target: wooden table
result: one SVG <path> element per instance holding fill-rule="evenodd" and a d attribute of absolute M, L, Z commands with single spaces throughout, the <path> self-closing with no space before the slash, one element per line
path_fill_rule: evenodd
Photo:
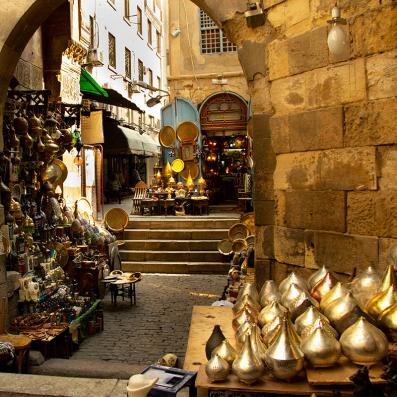
<path fill-rule="evenodd" d="M 234 375 L 230 375 L 225 382 L 210 383 L 205 373 L 205 364 L 207 360 L 205 354 L 205 345 L 215 325 L 220 325 L 222 332 L 232 345 L 235 346 L 235 335 L 232 325 L 233 313 L 231 307 L 220 307 L 194 306 L 193 309 L 188 341 L 184 364 L 184 369 L 197 372 L 196 388 L 207 390 L 223 390 L 243 392 L 264 393 L 279 395 L 287 394 L 294 395 L 311 395 L 315 392 L 317 396 L 333 396 L 334 390 L 340 391 L 340 396 L 353 396 L 352 384 L 348 378 L 347 374 L 352 374 L 360 367 L 350 363 L 345 367 L 337 367 L 319 370 L 308 369 L 310 384 L 302 372 L 302 377 L 290 382 L 285 382 L 274 379 L 268 372 L 256 383 L 250 386 L 240 383 Z M 370 369 L 370 375 L 372 383 L 384 383 L 380 378 L 382 365 L 380 364 Z M 333 381 L 325 382 L 324 376 Z"/>
<path fill-rule="evenodd" d="M 127 286 L 128 290 L 127 291 L 128 298 L 130 299 L 130 304 L 131 306 L 136 304 L 136 283 L 142 280 L 141 278 L 137 279 L 128 279 L 133 273 L 124 272 L 122 278 L 118 279 L 102 279 L 101 282 L 105 284 L 110 284 L 111 302 L 115 305 L 117 305 L 117 296 L 121 296 L 123 300 L 125 296 L 124 292 L 124 286 Z M 118 288 L 121 287 L 121 290 Z"/>
<path fill-rule="evenodd" d="M 16 335 L 10 334 L 0 334 L 0 342 L 9 342 L 14 346 L 16 355 L 16 361 L 18 373 L 21 373 L 25 362 L 27 364 L 28 354 L 32 341 L 29 337 L 20 334 Z"/>

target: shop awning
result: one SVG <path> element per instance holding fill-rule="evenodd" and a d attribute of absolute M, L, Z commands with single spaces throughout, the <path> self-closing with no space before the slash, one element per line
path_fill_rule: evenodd
<path fill-rule="evenodd" d="M 107 98 L 109 95 L 95 80 L 85 69 L 81 69 L 80 80 L 80 89 L 83 94 L 92 94 L 101 97 Z"/>
<path fill-rule="evenodd" d="M 132 154 L 150 157 L 160 154 L 160 147 L 148 134 L 139 134 L 139 132 L 132 129 L 119 125 L 117 121 L 112 119 L 106 118 L 104 124 L 104 135 L 105 139 L 104 146 L 104 151 L 105 155 L 128 155 Z"/>

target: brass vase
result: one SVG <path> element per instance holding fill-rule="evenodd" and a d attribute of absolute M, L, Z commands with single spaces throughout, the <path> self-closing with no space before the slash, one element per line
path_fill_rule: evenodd
<path fill-rule="evenodd" d="M 394 286 L 390 285 L 387 289 L 379 293 L 372 298 L 368 303 L 366 309 L 368 313 L 373 319 L 377 319 L 382 312 L 396 303 L 397 303 L 397 292 Z"/>
<path fill-rule="evenodd" d="M 279 287 L 279 291 L 281 295 L 281 296 L 289 289 L 292 284 L 294 284 L 300 287 L 300 288 L 305 291 L 309 289 L 306 282 L 302 277 L 298 276 L 295 272 L 291 272 L 280 284 Z"/>
<path fill-rule="evenodd" d="M 331 323 L 333 323 L 339 320 L 346 315 L 352 311 L 358 304 L 350 291 L 347 294 L 333 301 L 325 308 L 324 312 L 325 316 L 329 319 Z"/>
<path fill-rule="evenodd" d="M 259 296 L 261 306 L 264 307 L 266 306 L 273 301 L 279 301 L 280 299 L 280 294 L 274 280 L 266 280 L 263 285 L 260 291 Z"/>
<path fill-rule="evenodd" d="M 259 295 L 256 288 L 255 284 L 246 282 L 248 283 L 245 283 L 240 287 L 236 301 L 238 301 L 245 295 L 249 295 L 252 299 L 254 302 L 259 303 Z"/>
<path fill-rule="evenodd" d="M 342 348 L 343 354 L 351 360 L 354 364 L 369 366 L 373 365 L 384 358 L 388 351 L 388 342 L 384 333 L 379 329 L 370 323 L 362 316 L 358 321 L 344 331 L 340 339 L 340 343 Z"/>
<path fill-rule="evenodd" d="M 322 280 L 329 271 L 324 265 L 323 265 L 315 272 L 310 276 L 307 282 L 308 286 L 308 289 L 311 290 L 318 282 Z"/>
<path fill-rule="evenodd" d="M 317 318 L 312 325 L 309 325 L 304 328 L 301 333 L 301 340 L 303 341 L 309 336 L 313 333 L 316 328 L 320 327 L 327 333 L 335 338 L 338 338 L 338 332 L 332 327 L 327 319 L 321 318 Z"/>
<path fill-rule="evenodd" d="M 263 308 L 259 314 L 258 320 L 258 324 L 262 327 L 267 324 L 271 322 L 277 317 L 283 316 L 287 311 L 287 309 L 277 301 L 273 301 L 267 305 Z"/>
<path fill-rule="evenodd" d="M 316 308 L 312 306 L 308 307 L 305 312 L 298 317 L 295 321 L 295 328 L 299 336 L 300 335 L 301 335 L 303 330 L 305 327 L 313 325 L 316 320 L 321 318 L 322 319 L 328 322 L 328 319 L 322 314 Z"/>
<path fill-rule="evenodd" d="M 251 335 L 248 335 L 245 340 L 242 350 L 234 361 L 232 365 L 232 369 L 233 373 L 237 376 L 240 382 L 247 384 L 252 384 L 258 380 L 263 374 L 265 369 L 263 362 L 256 357 L 253 352 L 252 349 Z"/>
<path fill-rule="evenodd" d="M 248 310 L 250 309 L 245 308 L 240 313 L 235 316 L 232 322 L 232 325 L 235 331 L 244 323 L 247 322 L 255 323 L 257 322 L 257 318 Z"/>
<path fill-rule="evenodd" d="M 314 285 L 310 292 L 311 296 L 319 302 L 321 302 L 322 298 L 334 287 L 337 282 L 337 279 L 329 272 L 327 272 L 325 276 L 319 281 Z"/>
<path fill-rule="evenodd" d="M 304 360 L 304 354 L 291 336 L 288 326 L 288 319 L 284 318 L 281 324 L 281 328 L 276 338 L 268 348 L 266 355 L 266 363 L 275 378 L 285 380 L 290 380 L 300 373 L 303 368 Z"/>
<path fill-rule="evenodd" d="M 224 339 L 221 344 L 216 347 L 212 352 L 212 356 L 217 355 L 228 362 L 231 366 L 237 355 L 237 353 L 233 346 L 231 345 L 227 339 Z"/>
<path fill-rule="evenodd" d="M 333 288 L 323 297 L 320 303 L 320 308 L 323 312 L 324 311 L 326 306 L 335 300 L 339 298 L 348 293 L 348 289 L 340 282 L 337 282 Z"/>
<path fill-rule="evenodd" d="M 237 300 L 232 309 L 234 313 L 240 312 L 245 306 L 249 306 L 259 312 L 261 308 L 260 304 L 256 301 L 249 295 L 244 295 L 239 299 Z"/>
<path fill-rule="evenodd" d="M 313 367 L 329 367 L 334 365 L 340 357 L 341 351 L 340 343 L 333 336 L 328 334 L 322 327 L 318 327 L 301 343 L 301 349 L 307 359 Z"/>
<path fill-rule="evenodd" d="M 392 264 L 388 264 L 386 269 L 383 275 L 380 288 L 380 291 L 383 291 L 387 290 L 392 284 L 396 289 L 397 287 L 397 282 L 394 268 Z"/>
<path fill-rule="evenodd" d="M 397 341 L 397 303 L 396 303 L 382 312 L 378 318 L 381 325 L 387 329 L 387 332 L 392 339 L 393 341 Z"/>
<path fill-rule="evenodd" d="M 218 381 L 220 382 L 225 380 L 230 372 L 230 364 L 224 359 L 217 354 L 214 354 L 206 364 L 205 367 L 205 371 L 210 382 L 214 382 Z"/>

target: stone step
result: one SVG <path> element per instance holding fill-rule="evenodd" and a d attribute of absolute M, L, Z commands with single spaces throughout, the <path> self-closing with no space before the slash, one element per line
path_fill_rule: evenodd
<path fill-rule="evenodd" d="M 210 262 L 214 262 L 222 260 L 222 255 L 217 251 L 150 251 L 124 250 L 120 250 L 120 256 L 122 261 L 161 261 L 165 262 L 174 261 L 199 262 L 197 261 Z"/>
<path fill-rule="evenodd" d="M 224 274 L 226 275 L 230 267 L 229 263 L 215 262 L 175 262 L 153 261 L 148 261 L 144 262 L 138 261 L 124 261 L 122 264 L 122 270 L 130 272 L 155 273 L 184 274 Z"/>
<path fill-rule="evenodd" d="M 123 239 L 132 240 L 203 240 L 221 240 L 227 238 L 228 234 L 228 229 L 222 228 L 213 228 L 209 229 L 201 228 L 203 229 L 197 228 L 184 229 L 182 228 L 177 230 L 173 229 L 172 230 L 161 228 L 156 230 L 148 229 L 125 229 L 123 236 Z"/>
<path fill-rule="evenodd" d="M 166 251 L 171 249 L 174 251 L 217 251 L 218 240 L 153 240 L 124 240 L 125 244 L 121 247 L 124 251 L 133 250 L 141 251 L 145 250 L 154 251 Z"/>
<path fill-rule="evenodd" d="M 195 218 L 173 217 L 150 217 L 130 218 L 126 229 L 229 229 L 234 224 L 239 222 L 239 219 L 233 218 L 218 218 L 202 217 L 202 216 Z"/>

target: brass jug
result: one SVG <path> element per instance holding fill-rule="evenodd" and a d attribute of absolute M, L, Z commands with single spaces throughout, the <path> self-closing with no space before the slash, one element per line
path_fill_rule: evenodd
<path fill-rule="evenodd" d="M 237 352 L 227 339 L 224 339 L 222 343 L 215 348 L 212 352 L 212 356 L 217 355 L 225 360 L 231 365 L 237 356 Z"/>
<path fill-rule="evenodd" d="M 266 306 L 270 303 L 275 300 L 278 301 L 280 300 L 280 294 L 274 280 L 266 280 L 263 285 L 260 291 L 259 295 L 260 303 L 262 307 Z"/>
<path fill-rule="evenodd" d="M 397 303 L 396 303 L 382 312 L 378 318 L 381 325 L 387 328 L 387 332 L 393 341 L 397 341 Z"/>
<path fill-rule="evenodd" d="M 230 364 L 224 359 L 217 354 L 214 354 L 206 364 L 205 367 L 205 371 L 210 382 L 220 381 L 224 381 L 227 377 L 230 372 Z"/>
<path fill-rule="evenodd" d="M 329 272 L 327 272 L 325 276 L 319 282 L 314 285 L 310 292 L 311 296 L 319 302 L 321 302 L 322 298 L 334 287 L 337 282 L 337 279 Z"/>
<path fill-rule="evenodd" d="M 301 343 L 301 348 L 306 358 L 313 367 L 329 367 L 334 365 L 340 357 L 341 351 L 341 347 L 339 342 L 333 336 L 328 334 L 322 327 L 318 327 Z"/>
<path fill-rule="evenodd" d="M 298 276 L 295 272 L 291 272 L 280 284 L 279 287 L 279 291 L 281 295 L 281 296 L 289 289 L 292 284 L 299 286 L 302 290 L 307 291 L 308 287 L 306 282 L 302 277 Z"/>
<path fill-rule="evenodd" d="M 305 327 L 313 325 L 316 320 L 320 318 L 328 322 L 328 319 L 322 314 L 316 308 L 312 306 L 309 306 L 304 313 L 297 317 L 295 321 L 295 328 L 299 336 L 300 335 L 301 335 L 303 330 Z"/>
<path fill-rule="evenodd" d="M 339 298 L 348 293 L 348 289 L 340 282 L 337 282 L 333 288 L 323 297 L 320 303 L 320 308 L 323 312 L 324 311 L 327 305 L 331 303 L 333 301 Z"/>
<path fill-rule="evenodd" d="M 263 362 L 256 357 L 253 352 L 252 349 L 251 335 L 248 335 L 245 340 L 242 350 L 234 361 L 232 365 L 232 369 L 233 373 L 237 376 L 240 382 L 247 384 L 251 384 L 255 382 L 263 375 L 265 368 Z"/>
<path fill-rule="evenodd" d="M 393 304 L 397 303 L 397 292 L 394 286 L 390 285 L 387 289 L 379 293 L 372 298 L 368 303 L 366 308 L 368 313 L 376 320 L 381 313 L 382 312 L 393 305 Z"/>
<path fill-rule="evenodd" d="M 287 380 L 291 379 L 302 371 L 304 362 L 304 354 L 291 336 L 288 326 L 288 319 L 284 318 L 281 324 L 281 328 L 276 338 L 269 347 L 266 353 L 266 364 L 274 376 L 279 379 Z"/>
<path fill-rule="evenodd" d="M 273 301 L 263 308 L 259 314 L 258 320 L 258 324 L 262 327 L 268 323 L 272 322 L 276 317 L 283 316 L 287 311 L 287 309 L 277 301 Z"/>
<path fill-rule="evenodd" d="M 316 272 L 315 272 L 310 276 L 307 283 L 308 285 L 309 290 L 311 290 L 318 282 L 322 280 L 329 271 L 323 264 Z"/>
<path fill-rule="evenodd" d="M 358 320 L 343 332 L 340 339 L 340 343 L 342 348 L 343 354 L 347 357 L 354 363 L 360 365 L 370 366 L 381 360 L 386 356 L 388 349 L 388 342 L 384 333 L 379 329 L 370 323 L 363 317 Z"/>
<path fill-rule="evenodd" d="M 336 322 L 349 313 L 353 311 L 353 310 L 358 304 L 350 291 L 347 294 L 333 301 L 325 308 L 324 313 L 325 315 L 330 321 L 332 323 Z"/>

